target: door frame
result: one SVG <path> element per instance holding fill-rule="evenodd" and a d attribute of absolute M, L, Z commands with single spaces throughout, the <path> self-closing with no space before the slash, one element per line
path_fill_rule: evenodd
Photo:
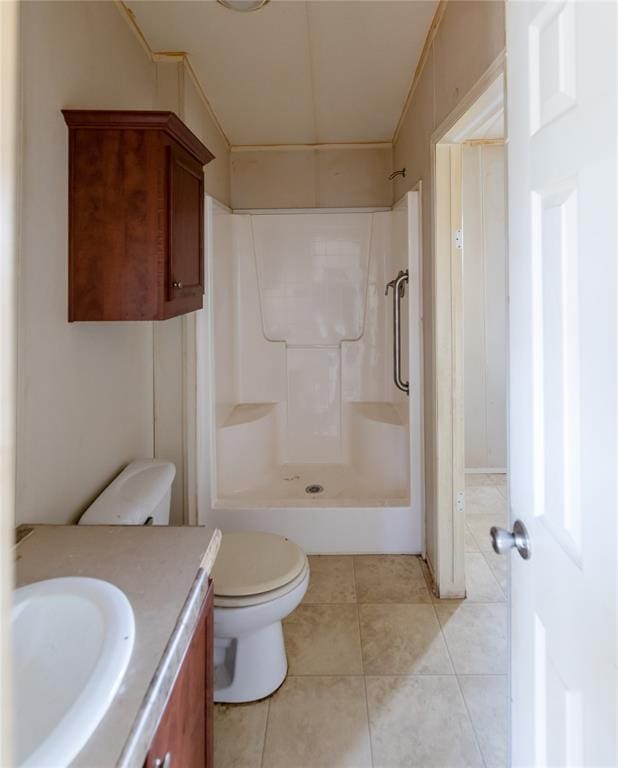
<path fill-rule="evenodd" d="M 420 510 L 421 532 L 421 557 L 425 560 L 427 555 L 426 538 L 426 529 L 424 431 L 424 365 L 423 296 L 422 292 L 423 278 L 423 249 L 422 214 L 423 184 L 421 178 L 392 205 L 391 212 L 399 205 L 406 205 L 408 214 L 408 269 L 409 273 L 408 290 L 409 303 L 408 318 L 408 343 L 407 356 L 409 373 L 409 395 L 408 399 L 409 421 L 409 463 L 410 507 Z M 418 251 L 412 251 L 415 243 Z"/>
<path fill-rule="evenodd" d="M 0 175 L 2 182 L 0 189 L 0 333 L 0 765 L 12 764 L 11 679 L 11 615 L 14 581 L 15 473 L 16 413 L 16 318 L 19 233 L 19 154 L 21 149 L 19 131 L 19 3 L 3 1 L 0 5 L 0 76 L 2 83 L 0 94 Z"/>
<path fill-rule="evenodd" d="M 437 593 L 441 598 L 463 598 L 466 594 L 465 569 L 465 517 L 463 327 L 463 275 L 461 253 L 454 240 L 454 232 L 461 227 L 461 144 L 467 136 L 496 117 L 506 104 L 506 63 L 503 51 L 432 134 L 430 148 L 431 156 L 432 224 L 434 230 L 432 241 L 432 281 L 434 342 L 435 464 L 433 495 L 435 502 L 435 538 L 433 550 L 436 554 L 431 567 Z"/>

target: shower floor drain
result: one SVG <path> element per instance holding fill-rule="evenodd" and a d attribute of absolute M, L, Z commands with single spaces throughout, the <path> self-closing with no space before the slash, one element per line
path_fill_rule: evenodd
<path fill-rule="evenodd" d="M 323 486 L 322 486 L 318 484 L 310 484 L 312 485 L 308 485 L 305 489 L 306 494 L 318 494 L 323 492 L 324 490 Z"/>

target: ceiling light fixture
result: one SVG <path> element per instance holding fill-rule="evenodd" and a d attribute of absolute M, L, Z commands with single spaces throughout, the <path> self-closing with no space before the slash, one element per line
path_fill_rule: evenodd
<path fill-rule="evenodd" d="M 217 0 L 221 5 L 229 9 L 240 12 L 249 12 L 258 10 L 265 6 L 270 0 Z"/>

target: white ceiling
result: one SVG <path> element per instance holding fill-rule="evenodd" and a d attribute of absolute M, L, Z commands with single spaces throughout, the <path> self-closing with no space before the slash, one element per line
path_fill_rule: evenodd
<path fill-rule="evenodd" d="M 438 0 L 273 0 L 258 12 L 240 13 L 225 8 L 213 0 L 130 0 L 129 5 L 150 47 L 156 52 L 181 51 L 188 52 L 192 66 L 228 139 L 233 146 L 248 145 L 390 141 L 396 128 Z"/>

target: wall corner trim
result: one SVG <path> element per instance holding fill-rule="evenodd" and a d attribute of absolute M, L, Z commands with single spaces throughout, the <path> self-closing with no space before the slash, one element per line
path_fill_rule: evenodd
<path fill-rule="evenodd" d="M 347 150 L 392 149 L 392 143 L 389 141 L 378 141 L 358 142 L 328 142 L 322 143 L 288 144 L 244 145 L 233 145 L 229 148 L 232 153 L 236 153 L 262 151 L 284 151 L 331 150 Z"/>
<path fill-rule="evenodd" d="M 114 0 L 116 7 L 127 23 L 138 40 L 140 44 L 152 62 L 153 60 L 153 52 L 138 24 L 136 20 L 133 12 L 126 4 L 123 0 Z"/>
<path fill-rule="evenodd" d="M 114 0 L 116 5 L 149 57 L 153 63 L 183 63 L 184 67 L 191 78 L 207 111 L 224 141 L 229 152 L 231 146 L 230 141 L 225 133 L 217 116 L 211 105 L 190 61 L 188 53 L 181 51 L 153 51 L 138 23 L 134 13 L 124 0 Z"/>
<path fill-rule="evenodd" d="M 428 31 L 405 101 L 392 138 L 393 146 L 397 143 L 401 129 L 409 111 L 415 91 L 418 85 L 428 59 L 436 35 L 444 16 L 446 9 L 449 0 L 439 0 L 436 10 Z"/>

